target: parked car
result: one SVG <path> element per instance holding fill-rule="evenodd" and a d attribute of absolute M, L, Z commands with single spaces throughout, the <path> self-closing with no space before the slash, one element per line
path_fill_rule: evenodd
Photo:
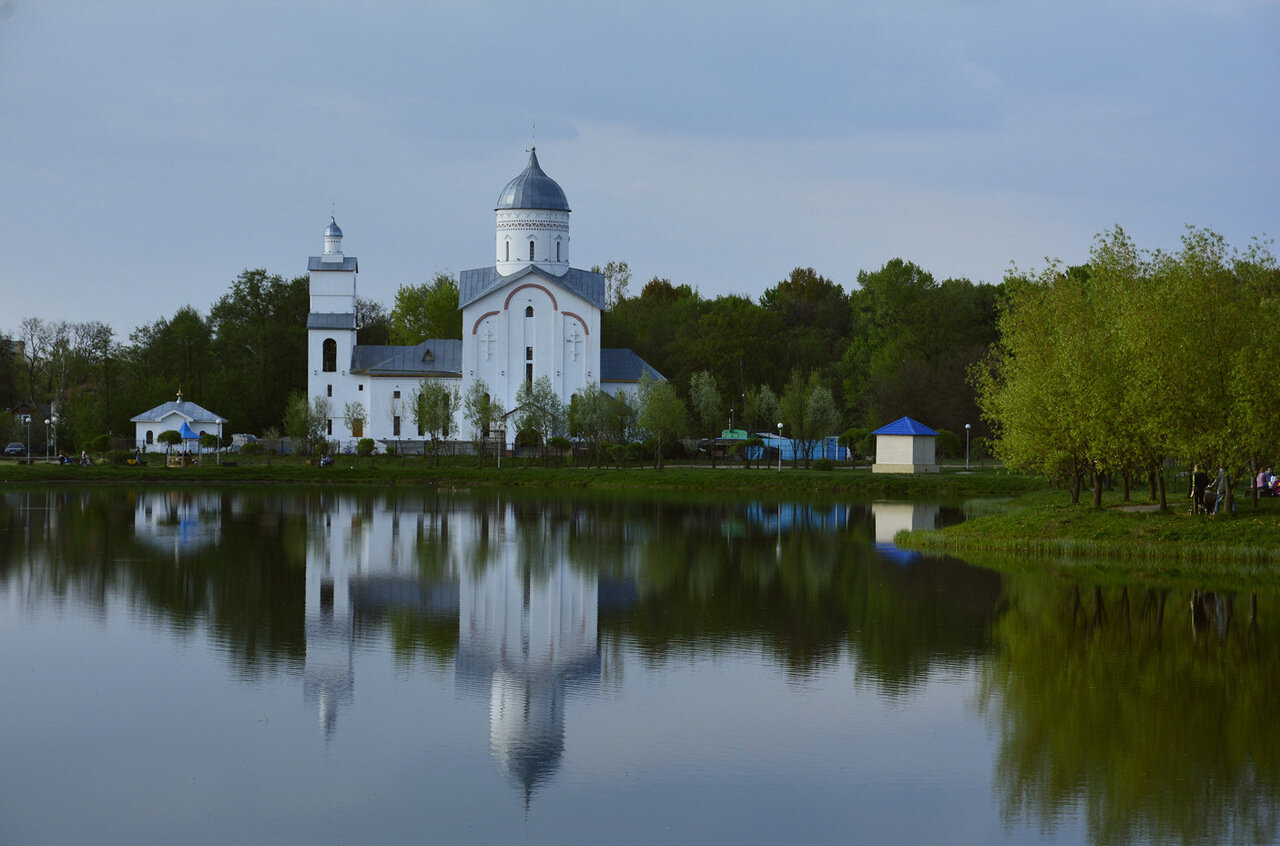
<path fill-rule="evenodd" d="M 23 443 L 17 442 L 10 442 L 4 449 L 4 456 L 24 456 L 26 453 L 26 449 Z"/>

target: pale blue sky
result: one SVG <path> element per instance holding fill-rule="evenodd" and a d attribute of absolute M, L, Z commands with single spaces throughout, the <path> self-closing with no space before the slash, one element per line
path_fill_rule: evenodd
<path fill-rule="evenodd" d="M 108 321 L 120 335 L 189 303 L 204 311 L 245 267 L 298 276 L 320 246 L 332 203 L 360 268 L 361 295 L 390 304 L 397 286 L 493 261 L 493 205 L 503 184 L 523 168 L 534 119 L 541 165 L 565 190 L 572 208 L 573 264 L 630 261 L 634 291 L 655 274 L 694 286 L 706 296 L 761 293 L 799 264 L 852 288 L 858 274 L 899 255 L 942 277 L 997 282 L 1011 263 L 1036 268 L 1048 257 L 1083 262 L 1095 234 L 1118 223 L 1146 248 L 1175 248 L 1186 224 L 1214 228 L 1236 246 L 1280 230 L 1280 4 L 1275 2 L 577 3 L 70 2 L 66 0 L 0 0 L 0 330 L 12 331 L 23 317 Z"/>

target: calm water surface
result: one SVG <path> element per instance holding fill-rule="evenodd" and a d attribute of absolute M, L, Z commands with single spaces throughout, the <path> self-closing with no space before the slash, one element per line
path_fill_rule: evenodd
<path fill-rule="evenodd" d="M 894 530 L 960 519 L 957 510 L 913 503 L 769 503 L 515 497 L 503 494 L 61 488 L 5 491 L 0 506 L 0 844 L 157 843 L 1148 843 L 1273 843 L 1280 832 L 1280 676 L 1277 596 L 1001 575 L 954 560 L 910 556 L 891 546 Z"/>

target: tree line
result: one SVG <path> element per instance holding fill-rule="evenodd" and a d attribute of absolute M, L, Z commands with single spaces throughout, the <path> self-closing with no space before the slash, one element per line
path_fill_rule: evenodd
<path fill-rule="evenodd" d="M 611 432 L 633 438 L 656 427 L 664 438 L 713 435 L 730 426 L 771 433 L 781 419 L 791 434 L 866 431 L 908 413 L 937 428 L 956 429 L 979 421 L 974 392 L 962 376 L 994 340 L 998 287 L 951 279 L 939 282 L 917 265 L 897 258 L 875 271 L 860 273 L 850 292 L 810 268 L 797 268 L 755 300 L 739 294 L 705 298 L 689 285 L 654 277 L 634 296 L 627 295 L 630 271 L 625 261 L 605 265 L 609 308 L 601 316 L 605 345 L 632 349 L 669 379 L 647 421 L 614 425 Z M 254 269 L 242 272 L 205 314 L 191 305 L 137 328 L 124 340 L 102 322 L 71 323 L 27 318 L 5 340 L 12 355 L 0 357 L 0 404 L 9 409 L 30 407 L 38 419 L 56 404 L 60 447 L 79 450 L 110 434 L 132 438 L 131 416 L 182 394 L 229 419 L 228 431 L 263 433 L 284 428 L 291 395 L 305 393 L 308 280 Z M 428 338 L 461 338 L 456 280 L 443 272 L 428 282 L 400 287 L 391 310 L 366 299 L 358 301 L 359 344 L 413 344 Z M 20 439 L 16 423 L 7 415 L 0 438 Z M 556 434 L 569 434 L 569 408 L 564 408 Z M 574 412 L 574 420 L 601 418 L 599 409 Z"/>
<path fill-rule="evenodd" d="M 1233 249 L 1213 231 L 1189 227 L 1177 252 L 1144 251 L 1118 226 L 1096 238 L 1087 264 L 1069 268 L 1053 261 L 1038 272 L 1014 270 L 1006 277 L 998 320 L 999 342 L 971 373 L 985 418 L 995 430 L 995 450 L 1008 466 L 1041 472 L 1069 483 L 1074 504 L 1086 479 L 1092 484 L 1094 506 L 1099 505 L 1107 479 L 1122 479 L 1127 496 L 1131 480 L 1147 479 L 1152 497 L 1168 507 L 1163 466 L 1171 458 L 1226 470 L 1229 477 L 1255 473 L 1280 452 L 1280 385 L 1276 339 L 1280 321 L 1280 270 L 1266 244 L 1255 239 L 1246 250 Z M 1230 478 L 1225 493 L 1231 506 Z"/>

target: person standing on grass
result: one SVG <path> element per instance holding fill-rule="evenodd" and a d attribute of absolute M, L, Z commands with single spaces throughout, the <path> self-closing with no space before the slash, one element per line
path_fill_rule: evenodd
<path fill-rule="evenodd" d="M 1205 509 L 1205 493 L 1208 482 L 1208 475 L 1197 462 L 1193 468 L 1190 479 L 1190 485 L 1188 494 L 1193 500 L 1193 512 L 1202 513 Z"/>
<path fill-rule="evenodd" d="M 1220 466 L 1215 481 L 1211 484 L 1215 492 L 1215 500 L 1212 513 L 1216 516 L 1221 508 L 1224 500 L 1227 496 L 1229 485 L 1229 481 L 1224 467 Z M 1232 503 L 1232 509 L 1234 512 L 1234 503 Z"/>

